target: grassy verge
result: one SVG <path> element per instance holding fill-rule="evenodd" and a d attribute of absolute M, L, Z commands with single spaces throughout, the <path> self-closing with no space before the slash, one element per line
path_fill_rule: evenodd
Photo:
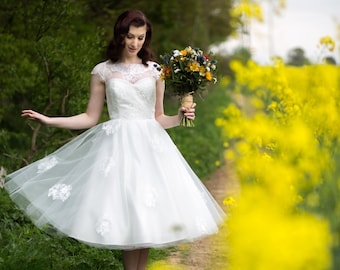
<path fill-rule="evenodd" d="M 217 86 L 202 98 L 195 96 L 195 102 L 197 103 L 196 114 L 195 127 L 191 128 L 179 127 L 167 130 L 169 134 L 185 158 L 198 176 L 203 180 L 207 177 L 223 163 L 223 141 L 221 137 L 221 130 L 215 124 L 215 119 L 222 114 L 222 110 L 226 107 L 229 102 L 226 87 L 222 87 L 221 85 L 215 85 Z M 178 106 L 178 101 L 168 98 L 165 103 L 166 111 L 168 114 L 172 114 L 176 113 Z"/>

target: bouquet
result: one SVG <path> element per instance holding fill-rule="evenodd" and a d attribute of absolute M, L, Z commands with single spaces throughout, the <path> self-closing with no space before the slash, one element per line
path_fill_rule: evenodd
<path fill-rule="evenodd" d="M 161 63 L 162 71 L 161 77 L 166 81 L 166 85 L 170 87 L 175 95 L 179 96 L 181 102 L 181 106 L 189 108 L 193 105 L 193 94 L 197 92 L 205 90 L 208 83 L 217 83 L 217 78 L 215 77 L 217 60 L 212 59 L 212 54 L 204 54 L 202 50 L 198 48 L 192 48 L 189 46 L 182 50 L 174 50 L 170 53 L 161 55 L 162 65 Z M 183 116 L 180 126 L 192 127 L 194 126 L 193 121 Z"/>

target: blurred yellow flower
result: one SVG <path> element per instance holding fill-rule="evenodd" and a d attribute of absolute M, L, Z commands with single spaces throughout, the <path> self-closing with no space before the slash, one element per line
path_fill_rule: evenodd
<path fill-rule="evenodd" d="M 263 21 L 263 16 L 261 7 L 258 3 L 245 0 L 241 0 L 238 4 L 236 4 L 232 10 L 232 16 L 235 17 L 239 17 L 246 16 L 248 20 L 249 19 L 253 18 L 259 21 Z"/>
<path fill-rule="evenodd" d="M 205 76 L 208 81 L 211 81 L 213 77 L 212 76 L 211 72 L 207 72 L 206 71 Z"/>
<path fill-rule="evenodd" d="M 230 196 L 228 197 L 223 200 L 223 205 L 230 206 L 228 207 L 233 206 L 236 204 L 236 201 L 234 197 L 232 196 Z"/>
<path fill-rule="evenodd" d="M 326 47 L 329 51 L 333 51 L 335 48 L 335 42 L 331 37 L 327 35 L 328 36 L 325 36 L 321 38 L 320 37 L 319 44 L 322 46 Z"/>
<path fill-rule="evenodd" d="M 200 66 L 199 68 L 199 72 L 201 76 L 205 76 L 204 75 L 206 71 L 206 68 L 204 66 Z"/>
<path fill-rule="evenodd" d="M 184 56 L 188 55 L 187 54 L 187 50 L 185 49 L 183 50 L 181 50 L 180 53 Z"/>
<path fill-rule="evenodd" d="M 216 161 L 215 162 L 215 166 L 217 167 L 221 166 L 221 162 L 218 160 Z"/>
<path fill-rule="evenodd" d="M 334 209 L 340 209 L 340 202 L 333 198 L 325 198 L 332 188 L 332 196 L 337 198 L 340 188 L 339 172 L 336 168 L 340 158 L 340 91 L 339 87 L 340 75 L 340 67 L 320 65 L 298 67 L 285 66 L 281 59 L 276 59 L 271 66 L 261 66 L 251 61 L 244 65 L 235 61 L 229 64 L 235 73 L 234 92 L 230 95 L 231 101 L 223 111 L 222 116 L 216 120 L 216 125 L 222 127 L 224 139 L 228 144 L 225 154 L 226 161 L 232 164 L 241 185 L 241 193 L 237 199 L 237 206 L 225 224 L 228 237 L 228 248 L 225 252 L 230 253 L 231 269 L 252 270 L 293 270 L 308 269 L 319 270 L 330 269 L 331 259 L 331 248 L 340 248 L 340 233 L 331 229 L 339 225 L 338 214 Z M 326 37 L 319 42 L 331 50 L 335 44 L 330 37 Z M 227 205 L 234 203 L 228 198 L 223 202 Z M 334 205 L 326 205 L 329 200 L 334 200 Z"/>
<path fill-rule="evenodd" d="M 276 202 L 271 201 L 267 193 L 263 192 L 260 188 L 244 188 L 238 202 L 238 206 L 234 210 L 228 221 L 229 241 L 231 253 L 230 258 L 231 269 L 254 270 L 296 270 L 307 269 L 320 270 L 329 269 L 330 265 L 330 252 L 328 248 L 331 242 L 327 223 L 319 219 L 307 214 L 293 214 Z"/>
<path fill-rule="evenodd" d="M 186 268 L 179 266 L 173 266 L 168 263 L 164 261 L 158 261 L 152 264 L 148 268 L 148 270 L 185 270 Z"/>
<path fill-rule="evenodd" d="M 199 63 L 195 62 L 190 62 L 188 65 L 188 67 L 190 71 L 198 72 L 199 70 Z"/>

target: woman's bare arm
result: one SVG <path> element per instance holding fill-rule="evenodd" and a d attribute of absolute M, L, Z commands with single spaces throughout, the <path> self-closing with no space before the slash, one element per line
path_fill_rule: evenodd
<path fill-rule="evenodd" d="M 164 109 L 163 104 L 164 98 L 165 84 L 163 80 L 157 80 L 156 87 L 156 97 L 155 116 L 156 120 L 160 123 L 163 128 L 166 129 L 174 127 L 179 125 L 181 120 L 184 114 L 188 119 L 190 119 L 194 120 L 195 116 L 195 108 L 196 104 L 194 103 L 192 107 L 189 109 L 183 107 L 179 108 L 178 113 L 178 114 L 173 116 L 169 116 L 164 114 Z"/>
<path fill-rule="evenodd" d="M 100 79 L 98 75 L 92 75 L 90 85 L 90 97 L 87 108 L 86 112 L 76 115 L 68 117 L 49 117 L 39 113 L 32 110 L 22 110 L 22 116 L 27 118 L 31 120 L 37 120 L 44 124 L 48 126 L 61 128 L 72 129 L 86 129 L 91 127 L 97 124 L 101 114 L 104 102 L 105 96 L 105 85 Z"/>

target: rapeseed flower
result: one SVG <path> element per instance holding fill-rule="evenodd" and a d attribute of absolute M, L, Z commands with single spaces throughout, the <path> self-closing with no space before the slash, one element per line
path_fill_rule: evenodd
<path fill-rule="evenodd" d="M 272 66 L 260 66 L 251 61 L 246 65 L 232 61 L 231 66 L 235 73 L 234 93 L 230 96 L 233 102 L 224 109 L 223 116 L 216 120 L 216 124 L 222 128 L 225 141 L 229 143 L 225 153 L 226 160 L 231 162 L 241 184 L 241 194 L 236 198 L 237 206 L 228 219 L 226 229 L 229 246 L 227 252 L 233 251 L 230 257 L 232 264 L 231 269 L 253 270 L 280 269 L 313 269 L 329 269 L 331 264 L 331 248 L 340 248 L 340 234 L 335 230 L 340 224 L 337 214 L 340 204 L 336 198 L 340 195 L 340 170 L 336 169 L 337 157 L 340 163 L 340 91 L 339 87 L 340 75 L 340 68 L 335 66 L 316 65 L 299 68 L 285 66 L 283 61 L 275 60 Z M 331 200 L 330 196 L 335 196 L 332 204 L 326 205 L 327 201 Z"/>

